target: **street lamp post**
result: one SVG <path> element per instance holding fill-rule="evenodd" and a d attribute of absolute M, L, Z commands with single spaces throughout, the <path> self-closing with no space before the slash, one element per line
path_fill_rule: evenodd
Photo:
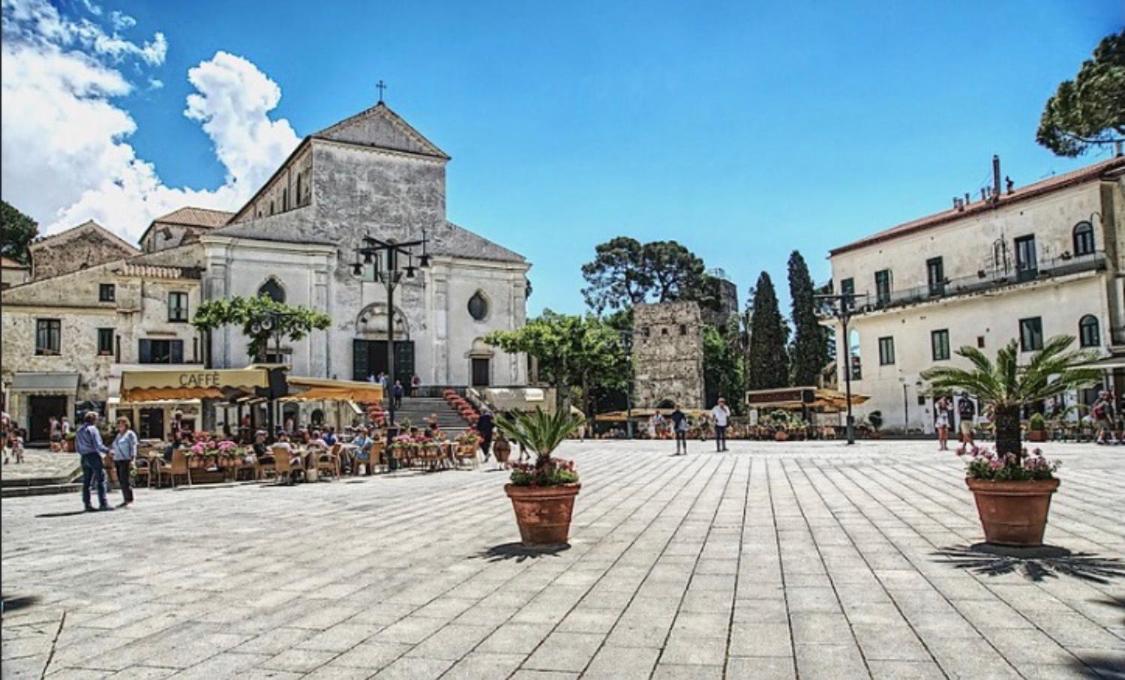
<path fill-rule="evenodd" d="M 266 335 L 265 348 L 268 351 L 269 336 L 273 335 L 275 346 L 275 357 L 280 358 L 281 352 L 281 337 L 283 333 L 283 321 L 290 316 L 289 312 L 275 310 L 260 313 L 251 321 L 250 328 L 251 334 L 255 336 Z M 271 381 L 269 391 L 267 419 L 269 441 L 273 441 L 276 436 L 276 421 L 275 412 L 276 404 Z M 264 360 L 267 352 L 262 352 Z"/>
<path fill-rule="evenodd" d="M 846 401 L 846 436 L 847 444 L 851 445 L 855 443 L 854 420 L 852 412 L 850 339 L 848 337 L 848 323 L 855 304 L 855 293 L 844 293 L 842 294 L 830 294 L 816 295 L 815 298 L 828 308 L 841 324 L 845 353 L 845 366 L 844 370 Z"/>
<path fill-rule="evenodd" d="M 619 335 L 623 348 L 626 352 L 629 363 L 629 379 L 626 389 L 627 418 L 626 422 L 628 439 L 634 439 L 634 424 L 632 420 L 632 395 L 634 376 L 634 370 L 632 358 L 633 332 L 628 330 L 620 330 Z"/>
<path fill-rule="evenodd" d="M 365 265 L 374 263 L 374 281 L 383 284 L 386 292 L 387 308 L 387 388 L 392 391 L 395 381 L 394 323 L 394 292 L 403 278 L 414 279 L 418 268 L 429 268 L 430 257 L 426 250 L 427 240 L 424 233 L 422 239 L 400 242 L 393 239 L 377 239 L 366 235 L 362 241 L 362 245 L 355 249 L 357 256 L 356 260 L 352 265 L 354 276 L 363 277 Z M 395 407 L 393 396 L 385 394 L 388 398 L 388 453 L 394 425 Z M 418 266 L 414 265 L 414 250 L 417 246 L 422 248 Z M 388 455 L 388 462 L 393 464 L 393 458 Z"/>

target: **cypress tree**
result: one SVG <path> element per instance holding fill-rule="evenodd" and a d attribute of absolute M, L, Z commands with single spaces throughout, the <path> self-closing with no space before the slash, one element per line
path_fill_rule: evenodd
<path fill-rule="evenodd" d="M 818 323 L 815 311 L 814 286 L 805 261 L 799 252 L 794 250 L 788 260 L 788 277 L 792 306 L 791 318 L 793 322 L 795 332 L 791 360 L 792 364 L 793 384 L 797 386 L 814 386 L 820 373 L 829 360 L 824 330 Z"/>
<path fill-rule="evenodd" d="M 786 338 L 775 292 L 771 279 L 766 272 L 762 272 L 755 288 L 750 328 L 748 377 L 749 389 L 765 389 L 787 386 L 789 377 Z"/>

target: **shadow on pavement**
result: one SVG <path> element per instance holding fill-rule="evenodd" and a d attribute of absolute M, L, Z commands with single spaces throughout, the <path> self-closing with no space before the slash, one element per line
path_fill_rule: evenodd
<path fill-rule="evenodd" d="M 86 514 L 86 510 L 76 510 L 72 511 L 67 511 L 47 513 L 38 514 L 33 517 L 37 518 L 56 518 L 74 516 Z"/>
<path fill-rule="evenodd" d="M 1089 676 L 1092 669 L 1102 678 L 1121 680 L 1125 680 L 1125 654 L 1116 654 L 1110 652 L 1095 654 L 1082 654 L 1080 658 L 1074 658 L 1071 663 L 1074 670 L 1083 676 Z"/>
<path fill-rule="evenodd" d="M 556 546 L 532 547 L 527 547 L 520 543 L 507 543 L 491 547 L 474 556 L 473 559 L 485 559 L 491 562 L 514 560 L 522 562 L 528 559 L 536 559 L 547 556 L 556 556 L 562 552 L 570 549 L 570 544 L 565 544 Z"/>
<path fill-rule="evenodd" d="M 1125 562 L 1117 558 L 1107 558 L 1089 553 L 1075 553 L 1065 548 L 1046 545 L 1035 548 L 1021 548 L 978 543 L 967 546 L 949 546 L 933 553 L 942 562 L 983 575 L 992 576 L 1015 573 L 1036 582 L 1061 576 L 1068 576 L 1088 581 L 1105 584 L 1116 578 L 1125 578 Z"/>
<path fill-rule="evenodd" d="M 0 611 L 7 613 L 17 611 L 31 606 L 39 602 L 39 596 L 9 597 L 0 594 Z"/>

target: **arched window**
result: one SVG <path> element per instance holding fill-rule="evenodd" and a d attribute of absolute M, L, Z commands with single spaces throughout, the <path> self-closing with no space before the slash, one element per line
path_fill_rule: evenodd
<path fill-rule="evenodd" d="M 1081 221 L 1073 228 L 1073 242 L 1074 254 L 1077 256 L 1094 254 L 1095 250 L 1094 230 L 1091 223 L 1087 221 Z"/>
<path fill-rule="evenodd" d="M 1093 315 L 1084 315 L 1079 322 L 1079 338 L 1081 347 L 1096 347 L 1100 345 L 1100 337 L 1098 319 Z"/>
<path fill-rule="evenodd" d="M 468 303 L 468 310 L 473 319 L 477 321 L 482 321 L 488 316 L 488 301 L 479 290 L 470 299 Z"/>
<path fill-rule="evenodd" d="M 258 296 L 264 295 L 276 302 L 284 303 L 286 298 L 285 292 L 277 280 L 271 277 L 258 289 Z"/>

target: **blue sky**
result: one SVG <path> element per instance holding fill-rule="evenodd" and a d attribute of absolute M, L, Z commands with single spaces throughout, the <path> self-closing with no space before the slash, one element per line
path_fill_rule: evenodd
<path fill-rule="evenodd" d="M 1060 2 L 640 3 L 346 2 L 319 3 L 104 2 L 136 19 L 137 40 L 158 31 L 167 36 L 167 58 L 143 73 L 164 83 L 159 89 L 138 87 L 114 100 L 137 124 L 129 140 L 138 157 L 151 161 L 164 184 L 210 190 L 222 184 L 226 171 L 199 122 L 184 117 L 188 70 L 221 50 L 246 58 L 280 87 L 281 99 L 269 118 L 286 119 L 300 137 L 373 104 L 377 79 L 388 82 L 387 103 L 454 158 L 448 168 L 448 218 L 525 254 L 533 261 L 531 314 L 543 309 L 582 311 L 580 264 L 591 259 L 594 245 L 620 233 L 644 240 L 677 239 L 737 282 L 741 298 L 764 268 L 783 289 L 788 251 L 801 249 L 818 281 L 828 278 L 827 249 L 878 229 L 946 207 L 953 195 L 976 190 L 988 176 L 993 152 L 1018 186 L 1098 159 L 1057 159 L 1033 142 L 1041 107 L 1061 79 L 1071 78 L 1099 40 L 1123 24 L 1120 1 Z M 67 2 L 60 9 L 71 16 L 86 11 L 80 3 Z M 139 77 L 140 66 L 120 66 L 125 77 Z"/>

